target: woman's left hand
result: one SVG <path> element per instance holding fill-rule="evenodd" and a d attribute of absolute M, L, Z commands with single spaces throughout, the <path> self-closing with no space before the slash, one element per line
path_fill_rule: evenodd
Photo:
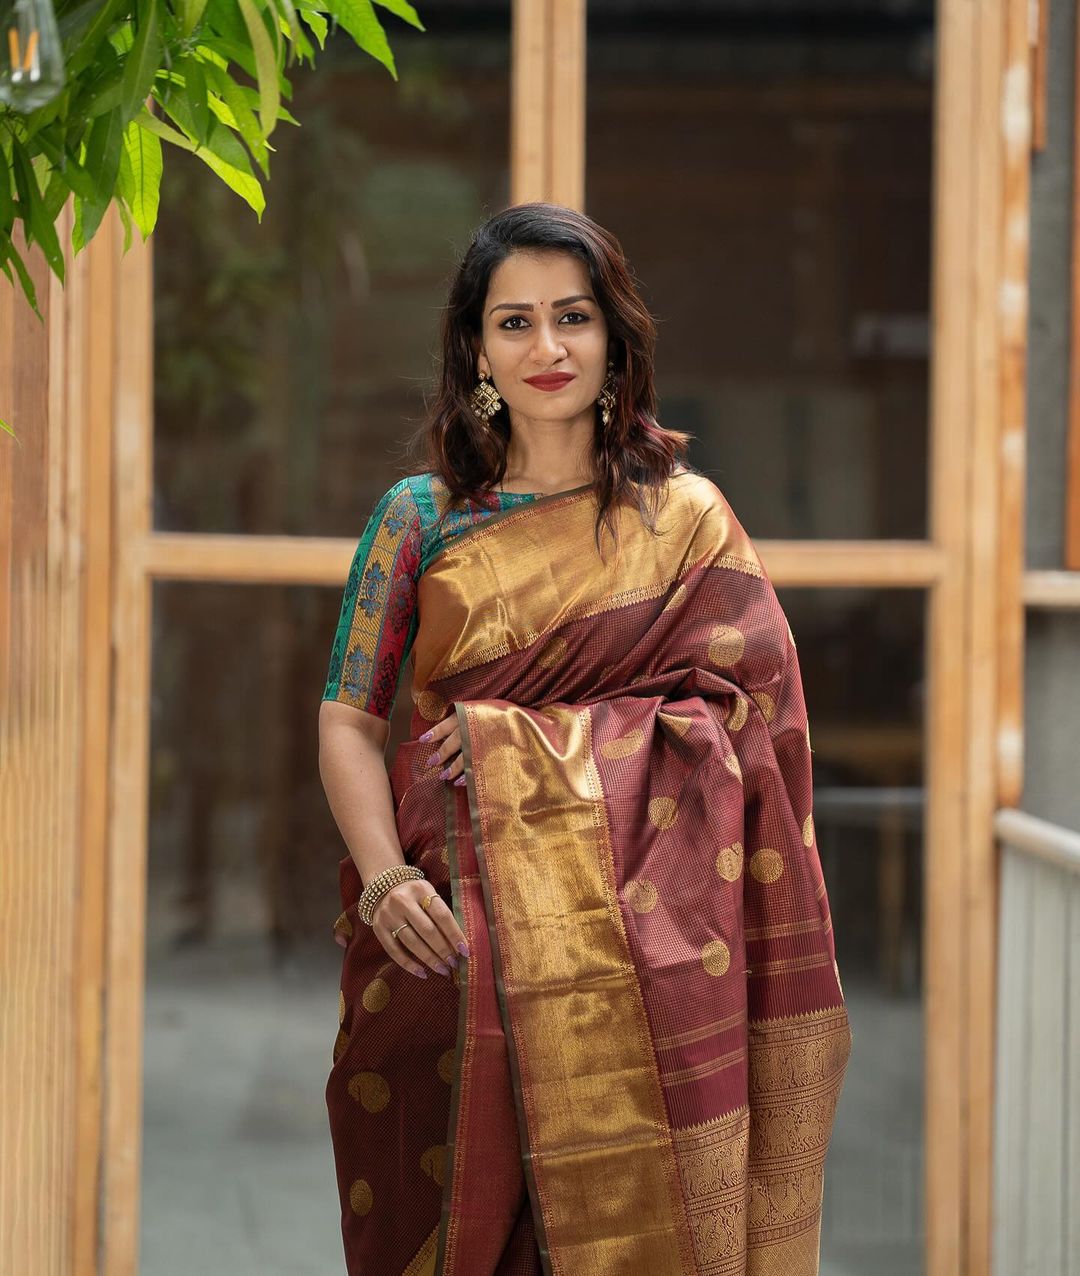
<path fill-rule="evenodd" d="M 461 754 L 461 736 L 457 721 L 456 713 L 452 713 L 418 738 L 423 742 L 430 742 L 434 751 L 428 759 L 427 766 L 439 768 L 441 777 L 460 786 L 465 782 L 463 758 Z"/>

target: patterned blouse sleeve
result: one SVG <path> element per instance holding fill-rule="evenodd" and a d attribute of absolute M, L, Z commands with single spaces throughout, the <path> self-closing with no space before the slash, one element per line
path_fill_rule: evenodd
<path fill-rule="evenodd" d="M 344 592 L 323 698 L 340 701 L 388 720 L 391 714 L 406 660 L 416 629 L 416 602 L 421 550 L 421 520 L 415 497 L 407 479 L 402 479 L 385 493 L 376 504 L 355 551 Z"/>

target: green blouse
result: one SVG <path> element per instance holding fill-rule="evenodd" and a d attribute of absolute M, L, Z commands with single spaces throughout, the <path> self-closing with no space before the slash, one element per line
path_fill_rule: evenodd
<path fill-rule="evenodd" d="M 345 587 L 323 699 L 338 700 L 386 719 L 390 717 L 418 625 L 417 583 L 433 557 L 455 537 L 493 513 L 536 499 L 541 494 L 492 492 L 451 511 L 439 526 L 439 519 L 450 502 L 444 481 L 431 471 L 399 480 L 377 500 L 355 551 Z"/>

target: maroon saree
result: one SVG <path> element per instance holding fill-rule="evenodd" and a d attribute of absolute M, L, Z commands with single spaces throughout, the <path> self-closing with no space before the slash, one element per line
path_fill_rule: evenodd
<path fill-rule="evenodd" d="M 794 638 L 755 549 L 720 492 L 707 477 L 685 470 L 672 479 L 653 535 L 630 504 L 617 509 L 621 554 L 604 531 L 605 563 L 595 548 L 592 488 L 551 495 L 490 517 L 443 548 L 420 579 L 411 737 L 398 748 L 390 772 L 402 849 L 451 906 L 472 950 L 452 979 L 404 972 L 354 913 L 362 882 L 350 857 L 341 860 L 343 959 L 339 1031 L 326 1090 L 349 1276 L 649 1276 L 817 1273 L 824 1160 L 851 1046 L 812 814 L 810 741 Z M 458 788 L 424 766 L 431 747 L 415 738 L 453 710 L 461 729 L 467 784 Z"/>

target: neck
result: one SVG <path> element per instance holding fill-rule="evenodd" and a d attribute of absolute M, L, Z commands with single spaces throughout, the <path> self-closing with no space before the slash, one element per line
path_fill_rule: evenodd
<path fill-rule="evenodd" d="M 590 411 L 571 421 L 531 420 L 512 415 L 504 482 L 535 485 L 538 489 L 546 490 L 590 482 L 593 476 L 592 450 L 596 415 Z"/>

